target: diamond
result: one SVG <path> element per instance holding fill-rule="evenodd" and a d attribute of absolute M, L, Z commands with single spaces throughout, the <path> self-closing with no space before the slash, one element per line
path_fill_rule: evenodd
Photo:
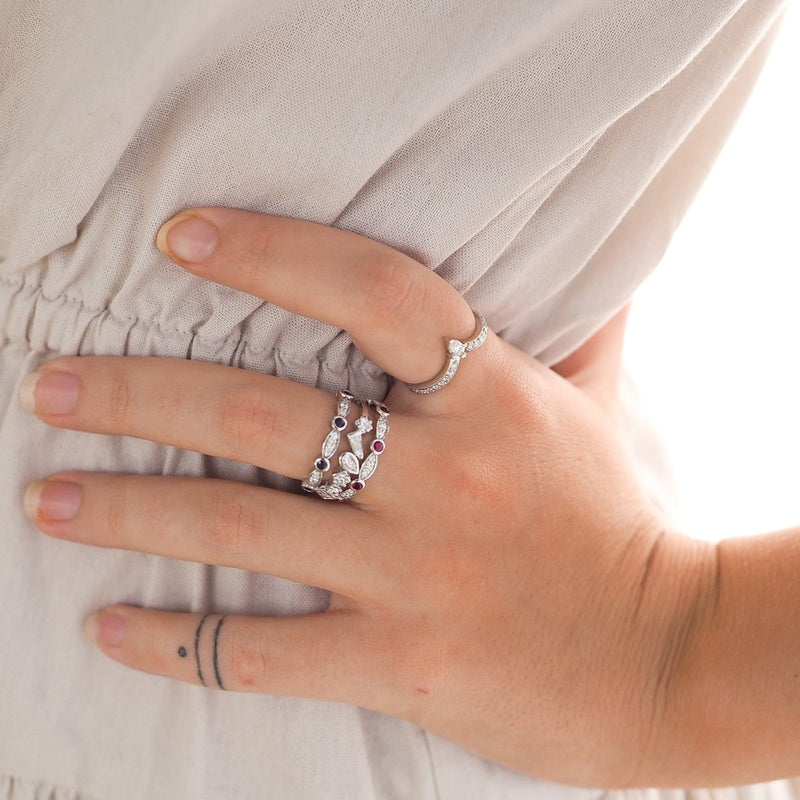
<path fill-rule="evenodd" d="M 360 459 L 364 457 L 364 452 L 362 442 L 362 433 L 358 430 L 347 435 L 348 441 L 350 444 L 352 452 Z"/>
<path fill-rule="evenodd" d="M 349 393 L 341 392 L 339 401 L 337 407 L 337 415 L 339 416 L 346 417 L 349 412 L 353 398 Z"/>
<path fill-rule="evenodd" d="M 359 473 L 359 461 L 353 452 L 345 452 L 340 456 L 339 461 L 340 466 L 351 474 L 355 475 Z"/>
<path fill-rule="evenodd" d="M 316 486 L 320 484 L 322 474 L 319 470 L 314 470 L 308 478 L 306 483 L 311 486 Z"/>
<path fill-rule="evenodd" d="M 468 352 L 478 348 L 484 343 L 487 337 L 488 333 L 488 328 L 484 327 L 478 337 L 477 337 L 468 344 L 467 349 Z"/>
<path fill-rule="evenodd" d="M 350 481 L 350 476 L 348 472 L 344 471 L 336 472 L 332 477 L 332 485 L 336 487 L 342 488 L 346 486 Z"/>
<path fill-rule="evenodd" d="M 376 427 L 376 439 L 383 439 L 386 435 L 388 433 L 389 427 L 387 420 L 384 417 L 378 420 Z"/>
<path fill-rule="evenodd" d="M 355 426 L 357 430 L 361 433 L 367 433 L 372 430 L 373 424 L 369 418 L 365 416 L 360 416 L 355 422 Z"/>
<path fill-rule="evenodd" d="M 331 430 L 326 437 L 322 446 L 322 454 L 323 458 L 328 459 L 335 453 L 338 448 L 340 440 L 340 434 L 338 430 Z"/>
<path fill-rule="evenodd" d="M 367 481 L 374 473 L 378 464 L 378 453 L 371 453 L 363 462 L 358 476 L 361 481 Z"/>
<path fill-rule="evenodd" d="M 448 353 L 455 358 L 460 358 L 464 356 L 467 350 L 467 346 L 465 343 L 455 339 L 451 339 L 448 343 Z"/>

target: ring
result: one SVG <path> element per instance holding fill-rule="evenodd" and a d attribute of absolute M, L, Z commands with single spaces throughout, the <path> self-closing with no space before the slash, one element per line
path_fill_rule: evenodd
<path fill-rule="evenodd" d="M 384 404 L 374 400 L 358 401 L 348 392 L 342 389 L 339 393 L 337 412 L 331 423 L 331 430 L 326 436 L 322 446 L 322 455 L 314 463 L 314 468 L 302 485 L 303 489 L 326 500 L 346 501 L 352 499 L 356 493 L 364 489 L 368 480 L 376 471 L 380 455 L 386 448 L 385 438 L 389 430 L 388 420 L 390 412 Z M 342 452 L 338 459 L 339 470 L 333 473 L 329 481 L 323 482 L 324 474 L 331 468 L 332 460 L 340 445 L 342 434 L 347 430 L 347 416 L 353 402 L 361 406 L 361 414 L 354 422 L 354 430 L 346 435 L 350 448 Z M 362 436 L 374 431 L 374 435 L 367 451 L 364 446 Z M 375 420 L 371 418 L 370 411 L 374 412 Z"/>
<path fill-rule="evenodd" d="M 478 348 L 485 342 L 488 335 L 488 327 L 485 317 L 481 314 L 473 310 L 476 321 L 476 327 L 470 338 L 465 341 L 454 339 L 447 340 L 447 355 L 445 365 L 438 375 L 432 381 L 416 384 L 406 384 L 409 389 L 415 393 L 424 395 L 433 393 L 445 387 L 454 377 L 461 361 L 468 353 Z"/>
<path fill-rule="evenodd" d="M 338 394 L 337 412 L 331 421 L 331 431 L 326 435 L 321 448 L 321 456 L 315 460 L 313 470 L 302 486 L 308 491 L 315 491 L 320 484 L 323 476 L 331 467 L 331 459 L 339 448 L 342 433 L 348 427 L 347 417 L 354 401 L 354 396 L 346 390 L 341 390 Z"/>

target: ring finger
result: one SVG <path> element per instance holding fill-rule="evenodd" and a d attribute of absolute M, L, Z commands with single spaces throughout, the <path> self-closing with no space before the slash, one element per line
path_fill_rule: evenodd
<path fill-rule="evenodd" d="M 336 398 L 321 390 L 273 377 L 225 366 L 177 359 L 93 357 L 63 357 L 47 362 L 31 376 L 21 390 L 22 402 L 45 422 L 56 426 L 99 433 L 130 435 L 210 455 L 244 462 L 297 479 L 308 477 L 326 436 L 330 433 L 337 408 Z M 393 413 L 392 428 L 406 429 L 405 418 Z M 408 430 L 400 436 L 392 436 L 386 456 L 391 460 L 394 441 L 404 441 Z M 349 412 L 351 422 L 359 412 L 357 406 Z"/>

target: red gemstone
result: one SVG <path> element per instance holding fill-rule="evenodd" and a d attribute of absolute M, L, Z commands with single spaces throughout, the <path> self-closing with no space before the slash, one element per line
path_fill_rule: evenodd
<path fill-rule="evenodd" d="M 351 482 L 350 488 L 351 488 L 355 491 L 359 491 L 363 489 L 365 485 L 366 484 L 362 481 L 358 480 Z"/>
<path fill-rule="evenodd" d="M 375 440 L 371 445 L 371 449 L 376 453 L 380 453 L 384 451 L 385 445 L 382 440 Z"/>

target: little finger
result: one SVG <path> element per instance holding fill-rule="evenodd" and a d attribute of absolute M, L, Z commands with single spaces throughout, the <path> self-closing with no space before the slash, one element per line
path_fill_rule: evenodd
<path fill-rule="evenodd" d="M 309 616 L 268 618 L 213 614 L 177 613 L 118 605 L 105 608 L 88 617 L 84 627 L 87 635 L 107 656 L 131 668 L 218 690 L 241 691 L 303 697 L 375 706 L 381 704 L 381 689 L 375 677 L 381 675 L 380 650 L 370 644 L 374 627 L 367 617 L 356 611 L 327 612 Z"/>

